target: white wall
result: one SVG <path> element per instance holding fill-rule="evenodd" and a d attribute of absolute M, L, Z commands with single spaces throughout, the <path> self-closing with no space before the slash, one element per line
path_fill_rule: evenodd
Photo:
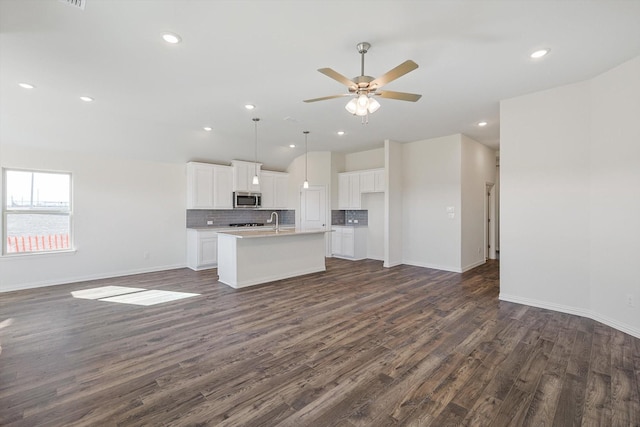
<path fill-rule="evenodd" d="M 501 245 L 501 299 L 549 308 L 590 317 L 640 337 L 639 282 L 636 265 L 640 255 L 640 137 L 637 120 L 640 115 L 640 57 L 592 80 L 504 101 L 501 105 Z M 634 299 L 635 307 L 626 305 L 629 295 Z"/>
<path fill-rule="evenodd" d="M 353 153 L 345 154 L 345 168 L 342 172 L 357 171 L 361 170 L 383 168 L 385 165 L 385 156 L 384 147 L 381 148 Z"/>
<path fill-rule="evenodd" d="M 368 210 L 367 243 L 367 259 L 384 260 L 384 213 L 385 209 L 384 202 L 385 198 L 383 193 L 362 193 L 362 209 Z"/>
<path fill-rule="evenodd" d="M 384 239 L 385 243 L 384 266 L 389 267 L 402 264 L 403 260 L 403 246 L 402 242 L 403 236 L 403 159 L 402 144 L 393 141 L 385 140 L 385 199 L 384 203 L 385 207 L 385 211 L 384 216 L 385 220 Z"/>
<path fill-rule="evenodd" d="M 591 81 L 591 123 L 590 190 L 590 260 L 591 310 L 612 324 L 622 328 L 628 325 L 636 336 L 640 336 L 640 278 L 637 267 L 640 261 L 640 123 L 640 56 L 596 78 Z M 628 307 L 627 296 L 632 296 L 635 307 Z"/>
<path fill-rule="evenodd" d="M 487 245 L 487 213 L 488 205 L 486 183 L 495 184 L 496 174 L 495 151 L 461 134 L 461 260 L 461 271 L 466 271 L 485 262 L 485 249 Z"/>
<path fill-rule="evenodd" d="M 408 264 L 451 271 L 461 271 L 461 134 L 402 144 L 402 170 L 403 210 L 402 220 L 403 228 L 403 263 Z M 448 206 L 454 209 L 454 218 L 449 218 L 447 210 Z"/>
<path fill-rule="evenodd" d="M 1 167 L 67 171 L 72 173 L 73 185 L 73 237 L 77 251 L 73 253 L 20 255 L 0 257 L 0 292 L 105 277 L 183 267 L 186 261 L 186 184 L 185 165 L 129 160 L 67 152 L 57 152 L 23 148 L 5 144 L 0 147 L 0 163 Z"/>

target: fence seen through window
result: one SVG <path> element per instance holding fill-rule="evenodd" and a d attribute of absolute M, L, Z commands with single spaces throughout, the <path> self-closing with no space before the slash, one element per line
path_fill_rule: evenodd
<path fill-rule="evenodd" d="M 3 226 L 4 244 L 3 249 L 5 254 L 67 250 L 72 248 L 71 235 L 71 173 L 35 171 L 4 169 L 4 175 Z"/>

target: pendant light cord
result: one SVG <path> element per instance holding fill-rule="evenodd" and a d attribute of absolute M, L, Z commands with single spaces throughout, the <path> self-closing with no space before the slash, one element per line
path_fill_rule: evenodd
<path fill-rule="evenodd" d="M 309 133 L 309 131 L 305 131 L 303 132 L 305 135 L 305 181 L 308 181 L 307 177 L 308 163 L 308 144 L 307 137 Z"/>
<path fill-rule="evenodd" d="M 254 163 L 255 171 L 255 175 L 257 178 L 257 173 L 258 169 L 257 164 L 258 142 L 258 136 L 257 138 L 258 129 L 257 129 L 259 118 L 253 118 L 255 131 L 255 165 Z"/>

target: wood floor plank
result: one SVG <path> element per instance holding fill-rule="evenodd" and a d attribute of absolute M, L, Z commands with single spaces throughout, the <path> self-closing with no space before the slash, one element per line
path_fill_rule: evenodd
<path fill-rule="evenodd" d="M 3 330 L 0 364 L 0 426 L 33 426 L 339 426 L 552 425 L 640 425 L 640 340 L 589 319 L 499 300 L 499 265 L 495 260 L 462 274 L 402 265 L 384 269 L 381 262 L 327 259 L 327 271 L 237 290 L 218 283 L 216 269 L 197 272 L 179 269 L 0 294 L 0 319 L 13 318 L 15 323 Z M 70 292 L 104 286 L 122 286 L 196 293 L 197 297 L 147 307 L 73 298 Z"/>

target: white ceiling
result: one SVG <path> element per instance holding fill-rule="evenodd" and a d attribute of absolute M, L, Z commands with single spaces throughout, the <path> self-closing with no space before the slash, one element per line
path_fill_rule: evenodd
<path fill-rule="evenodd" d="M 87 0 L 83 11 L 58 0 L 0 0 L 0 143 L 44 147 L 173 162 L 200 160 L 226 162 L 232 159 L 254 159 L 254 131 L 252 117 L 260 117 L 258 159 L 269 169 L 283 169 L 304 150 L 303 130 L 309 130 L 309 149 L 352 152 L 381 147 L 385 139 L 408 142 L 461 132 L 493 148 L 499 148 L 499 100 L 587 79 L 640 54 L 640 1 L 473 1 L 312 1 L 215 1 Z M 355 45 L 363 40 L 373 44 L 365 60 L 365 74 L 376 77 L 410 58 L 419 64 L 419 68 L 384 87 L 389 90 L 423 94 L 418 103 L 379 99 L 382 106 L 365 125 L 344 110 L 347 97 L 309 104 L 301 100 L 347 92 L 345 87 L 315 70 L 327 66 L 351 78 L 360 74 L 360 58 Z M 181 45 L 167 45 L 160 36 L 167 29 L 182 36 Z M 539 47 L 551 47 L 551 53 L 539 61 L 527 56 Z M 80 94 L 95 97 L 93 104 L 79 101 Z M 36 89 L 21 89 L 18 82 L 33 83 Z M 244 109 L 246 102 L 258 106 L 252 113 Z M 475 124 L 482 119 L 490 123 L 482 129 Z M 214 129 L 210 133 L 202 130 L 207 124 Z"/>

